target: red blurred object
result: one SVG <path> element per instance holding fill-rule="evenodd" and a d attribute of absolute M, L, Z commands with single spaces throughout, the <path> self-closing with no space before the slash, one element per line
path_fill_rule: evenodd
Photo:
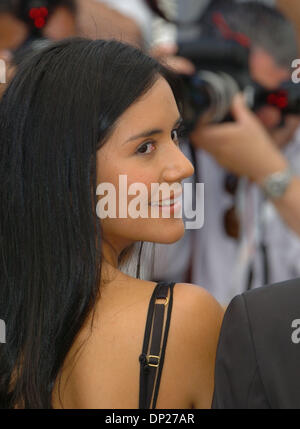
<path fill-rule="evenodd" d="M 224 38 L 225 39 L 231 40 L 235 40 L 238 44 L 245 47 L 245 48 L 249 48 L 251 45 L 251 41 L 247 36 L 242 33 L 232 31 L 223 16 L 220 12 L 215 12 L 212 19 L 216 27 L 217 27 Z"/>
<path fill-rule="evenodd" d="M 279 109 L 283 109 L 287 107 L 288 105 L 288 97 L 286 91 L 278 91 L 277 93 L 273 93 L 268 96 L 267 100 L 268 104 L 278 107 Z"/>
<path fill-rule="evenodd" d="M 45 19 L 43 17 L 39 17 L 35 19 L 34 24 L 37 28 L 43 28 L 46 23 Z"/>
<path fill-rule="evenodd" d="M 34 26 L 39 29 L 43 28 L 46 24 L 46 17 L 48 16 L 49 12 L 47 8 L 45 7 L 42 7 L 38 8 L 32 8 L 30 9 L 28 14 L 31 20 L 32 19 L 34 22 Z"/>
<path fill-rule="evenodd" d="M 37 8 L 31 8 L 29 12 L 29 17 L 34 20 L 35 19 L 38 17 L 39 17 L 39 9 Z"/>
<path fill-rule="evenodd" d="M 286 108 L 288 104 L 288 101 L 286 97 L 280 97 L 278 100 L 278 106 L 282 109 Z"/>
<path fill-rule="evenodd" d="M 45 7 L 41 7 L 40 10 L 40 16 L 44 18 L 46 18 L 48 16 L 49 12 L 47 8 Z"/>

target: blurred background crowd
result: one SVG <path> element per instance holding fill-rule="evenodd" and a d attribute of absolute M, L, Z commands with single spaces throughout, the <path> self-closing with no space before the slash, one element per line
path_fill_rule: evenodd
<path fill-rule="evenodd" d="M 300 188 L 297 179 L 300 175 L 300 87 L 292 81 L 292 62 L 299 57 L 298 41 L 300 37 L 300 5 L 298 0 L 268 0 L 262 1 L 218 0 L 0 0 L 0 57 L 7 65 L 7 82 L 20 62 L 32 51 L 39 49 L 50 41 L 76 36 L 95 38 L 114 38 L 134 45 L 163 61 L 182 75 L 186 103 L 184 110 L 188 133 L 182 140 L 182 149 L 194 164 L 196 174 L 186 182 L 205 184 L 204 208 L 204 226 L 199 229 L 187 229 L 183 238 L 173 245 L 157 245 L 154 260 L 155 279 L 197 283 L 210 291 L 221 304 L 226 305 L 236 294 L 264 285 L 300 276 Z M 290 171 L 290 178 L 284 177 L 286 185 L 279 183 L 279 193 L 263 187 L 261 179 L 276 171 L 275 164 Z M 236 92 L 243 92 L 249 108 L 239 101 L 232 106 L 232 101 Z M 272 141 L 273 149 L 264 147 L 261 127 Z M 4 81 L 0 86 L 0 96 L 6 87 Z M 193 203 L 193 194 L 183 196 Z"/>

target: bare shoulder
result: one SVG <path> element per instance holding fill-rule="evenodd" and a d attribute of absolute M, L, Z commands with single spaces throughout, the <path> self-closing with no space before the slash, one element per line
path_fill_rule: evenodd
<path fill-rule="evenodd" d="M 222 307 L 212 295 L 206 290 L 198 285 L 185 283 L 176 283 L 174 290 L 174 309 L 177 315 L 180 319 L 184 318 L 186 322 L 191 324 L 196 329 L 200 327 L 202 330 L 204 325 L 207 328 L 220 325 L 223 319 L 224 311 Z"/>
<path fill-rule="evenodd" d="M 189 349 L 190 359 L 193 360 L 193 356 L 201 360 L 205 368 L 205 361 L 210 362 L 214 361 L 219 335 L 224 314 L 223 308 L 210 293 L 203 288 L 193 284 L 177 283 L 174 289 L 173 320 L 172 321 L 175 333 L 177 337 L 177 341 L 183 341 L 188 344 Z"/>
<path fill-rule="evenodd" d="M 212 399 L 214 380 L 214 370 L 217 345 L 224 312 L 220 304 L 203 288 L 194 284 L 176 283 L 174 290 L 173 308 L 166 357 L 165 379 L 174 380 L 174 373 L 181 384 L 175 390 L 184 390 L 189 403 L 192 408 L 210 408 Z M 165 391 L 166 396 L 174 389 L 170 387 L 171 381 Z M 164 385 L 162 381 L 162 390 L 164 389 Z"/>

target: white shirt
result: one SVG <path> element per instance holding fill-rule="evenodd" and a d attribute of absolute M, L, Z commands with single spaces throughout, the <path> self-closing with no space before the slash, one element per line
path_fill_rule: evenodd
<path fill-rule="evenodd" d="M 199 231 L 194 250 L 192 282 L 203 286 L 209 290 L 219 302 L 225 305 L 237 294 L 245 291 L 247 287 L 249 263 L 253 262 L 253 279 L 251 288 L 259 287 L 264 285 L 264 263 L 260 245 L 263 241 L 267 249 L 269 283 L 274 283 L 300 276 L 300 238 L 284 222 L 271 202 L 265 199 L 261 190 L 255 185 L 249 185 L 247 197 L 244 202 L 244 212 L 243 217 L 248 219 L 242 229 L 242 236 L 247 238 L 244 246 L 239 242 L 227 236 L 223 227 L 223 217 L 224 211 L 232 202 L 232 198 L 223 191 L 224 170 L 208 155 L 198 151 L 198 159 L 206 188 L 205 199 L 205 223 L 203 228 Z M 284 150 L 285 154 L 296 174 L 300 176 L 300 128 L 293 140 Z"/>
<path fill-rule="evenodd" d="M 139 26 L 145 39 L 146 43 L 150 43 L 152 39 L 152 20 L 153 16 L 151 11 L 147 5 L 143 0 L 96 0 L 106 4 L 110 7 L 117 10 L 127 16 L 135 20 Z"/>

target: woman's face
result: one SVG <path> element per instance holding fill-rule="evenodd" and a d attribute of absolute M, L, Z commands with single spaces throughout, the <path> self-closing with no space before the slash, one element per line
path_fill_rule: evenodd
<path fill-rule="evenodd" d="M 165 198 L 164 194 L 158 193 L 152 184 L 176 185 L 171 192 L 171 197 L 181 192 L 182 188 L 181 183 L 183 179 L 192 175 L 194 171 L 193 166 L 180 150 L 176 131 L 180 122 L 180 116 L 172 90 L 164 78 L 159 77 L 150 90 L 136 102 L 128 108 L 120 118 L 112 135 L 102 148 L 97 153 L 97 184 L 111 183 L 116 191 L 116 218 L 110 217 L 101 220 L 104 238 L 120 251 L 135 241 L 144 241 L 164 243 L 171 243 L 180 239 L 184 232 L 184 225 L 181 217 L 177 217 L 180 210 L 175 207 L 165 208 L 156 206 Z M 98 197 L 98 207 L 100 202 L 108 201 L 105 208 L 112 207 L 114 196 L 110 191 Z M 131 213 L 138 195 L 140 195 L 140 203 L 136 205 L 137 210 L 143 209 L 144 217 L 135 218 Z M 126 194 L 129 188 L 139 190 L 141 185 L 133 185 L 136 183 L 141 184 L 147 193 L 137 191 L 125 197 L 121 191 L 121 187 L 126 187 Z M 124 200 L 127 211 L 125 217 L 119 218 L 120 201 L 124 211 Z M 120 174 L 122 183 L 120 188 Z M 152 209 L 151 204 L 157 207 Z"/>

